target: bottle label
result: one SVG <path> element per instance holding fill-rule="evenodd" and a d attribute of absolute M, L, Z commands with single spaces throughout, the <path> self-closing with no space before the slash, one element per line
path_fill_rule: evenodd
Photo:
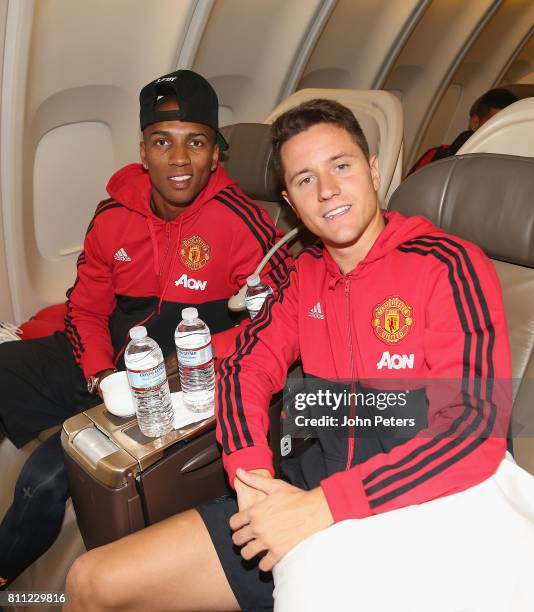
<path fill-rule="evenodd" d="M 248 311 L 251 318 L 254 318 L 258 313 L 260 311 L 267 296 L 273 292 L 264 292 L 256 295 L 246 296 L 245 301 L 246 307 Z"/>
<path fill-rule="evenodd" d="M 164 361 L 163 362 L 154 367 L 146 370 L 127 370 L 128 380 L 133 391 L 147 391 L 156 390 L 162 386 L 167 379 Z"/>
<path fill-rule="evenodd" d="M 181 348 L 177 346 L 177 356 L 179 364 L 188 367 L 198 367 L 208 364 L 212 359 L 213 355 L 211 342 L 204 346 L 196 348 Z"/>

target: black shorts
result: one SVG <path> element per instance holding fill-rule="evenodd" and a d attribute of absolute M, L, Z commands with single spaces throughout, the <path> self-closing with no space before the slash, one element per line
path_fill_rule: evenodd
<path fill-rule="evenodd" d="M 264 572 L 259 569 L 257 558 L 247 561 L 243 560 L 240 554 L 240 548 L 234 545 L 232 541 L 232 531 L 229 525 L 229 521 L 232 515 L 239 511 L 235 497 L 226 495 L 197 506 L 197 510 L 205 523 L 228 581 L 239 604 L 244 612 L 273 610 L 273 580 L 271 572 Z"/>
<path fill-rule="evenodd" d="M 238 510 L 236 497 L 226 495 L 202 504 L 196 507 L 207 528 L 226 576 L 234 594 L 243 611 L 260 611 L 273 610 L 273 594 L 274 586 L 271 572 L 264 572 L 259 569 L 257 557 L 247 562 L 240 555 L 240 548 L 233 544 L 229 520 Z M 327 474 L 324 456 L 319 444 L 315 444 L 294 458 L 285 458 L 280 463 L 280 478 L 299 488 L 307 490 L 317 487 Z"/>

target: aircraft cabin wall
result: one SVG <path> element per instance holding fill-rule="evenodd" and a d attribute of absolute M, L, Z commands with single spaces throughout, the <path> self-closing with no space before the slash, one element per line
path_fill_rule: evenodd
<path fill-rule="evenodd" d="M 4 214 L 0 205 L 0 320 L 11 321 L 15 321 L 10 295 L 7 265 L 7 256 L 5 248 L 4 227 L 3 219 Z M 8 0 L 0 0 L 0 41 L 5 41 L 6 35 L 7 16 Z M 3 70 L 4 56 L 0 53 L 0 70 Z M 3 152 L 0 148 L 0 169 L 3 163 Z M 3 115 L 2 117 L 0 139 L 1 139 L 3 131 Z M 0 112 L 3 107 L 0 101 Z"/>
<path fill-rule="evenodd" d="M 499 7 L 466 54 L 464 59 L 458 67 L 432 118 L 416 157 L 432 146 L 442 143 L 451 143 L 459 133 L 467 128 L 470 107 L 482 93 L 500 84 L 514 83 L 519 82 L 521 76 L 534 68 L 534 64 L 529 63 L 534 57 L 534 39 L 532 35 L 534 20 L 534 4 L 521 2 L 504 2 Z"/>
<path fill-rule="evenodd" d="M 180 68 L 193 68 L 208 78 L 219 92 L 221 125 L 245 121 L 263 122 L 278 103 L 297 90 L 310 87 L 391 90 L 402 101 L 405 117 L 405 168 L 409 167 L 425 147 L 450 141 L 464 127 L 469 106 L 484 90 L 501 82 L 516 82 L 534 72 L 534 6 L 530 0 L 385 0 L 269 0 L 260 3 L 247 0 L 90 0 L 0 0 L 0 35 L 3 41 L 0 152 L 0 319 L 21 322 L 45 305 L 62 301 L 75 276 L 75 264 L 83 236 L 98 201 L 106 196 L 105 185 L 110 175 L 123 164 L 138 161 L 138 89 L 156 75 Z"/>

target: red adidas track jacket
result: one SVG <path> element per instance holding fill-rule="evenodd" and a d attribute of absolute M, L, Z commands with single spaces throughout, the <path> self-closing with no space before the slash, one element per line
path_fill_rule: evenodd
<path fill-rule="evenodd" d="M 342 419 L 331 405 L 317 409 L 317 400 L 305 397 L 315 415 L 339 418 L 328 427 L 315 427 L 319 440 L 312 450 L 313 459 L 301 468 L 307 487 L 321 485 L 335 521 L 357 518 L 441 497 L 473 486 L 493 474 L 504 455 L 511 404 L 509 389 L 511 370 L 508 338 L 500 286 L 493 266 L 478 247 L 439 230 L 423 217 L 406 218 L 397 212 L 386 214 L 387 225 L 364 260 L 351 272 L 344 276 L 326 251 L 314 246 L 300 255 L 276 299 L 269 299 L 261 313 L 238 338 L 235 353 L 222 362 L 217 385 L 217 434 L 223 448 L 224 465 L 233 484 L 236 468 L 272 470 L 272 454 L 267 441 L 268 408 L 272 393 L 283 388 L 288 368 L 300 356 L 306 378 L 349 391 L 374 390 L 348 403 L 348 411 Z M 394 389 L 392 407 L 364 401 Z"/>
<path fill-rule="evenodd" d="M 154 214 L 150 208 L 151 186 L 148 173 L 138 163 L 125 167 L 112 176 L 107 187 L 110 198 L 100 203 L 88 228 L 83 251 L 78 259 L 76 282 L 67 294 L 66 331 L 76 358 L 86 377 L 99 371 L 122 364 L 122 353 L 128 341 L 128 330 L 135 325 L 145 325 L 149 335 L 157 341 L 166 355 L 174 349 L 174 332 L 183 307 L 195 306 L 213 334 L 237 325 L 227 309 L 227 299 L 240 288 L 268 250 L 282 235 L 273 225 L 266 212 L 250 201 L 219 165 L 207 185 L 188 208 L 171 222 L 165 222 Z M 274 288 L 286 278 L 290 258 L 288 250 L 282 247 L 271 259 L 261 275 Z"/>

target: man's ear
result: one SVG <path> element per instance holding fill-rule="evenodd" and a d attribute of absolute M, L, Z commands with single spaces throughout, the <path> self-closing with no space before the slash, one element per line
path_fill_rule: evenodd
<path fill-rule="evenodd" d="M 140 157 L 142 164 L 145 169 L 149 169 L 146 161 L 146 152 L 144 140 L 140 140 Z"/>
<path fill-rule="evenodd" d="M 381 179 L 380 181 L 380 175 L 378 157 L 377 155 L 373 155 L 369 160 L 369 162 L 374 190 L 377 192 L 379 191 Z"/>
<path fill-rule="evenodd" d="M 293 204 L 289 195 L 287 191 L 283 190 L 281 193 L 282 197 L 291 208 L 297 217 L 298 218 L 300 219 L 300 216 L 297 210 Z"/>
<path fill-rule="evenodd" d="M 476 131 L 480 126 L 480 118 L 477 114 L 473 114 L 470 118 L 469 123 L 469 130 L 474 131 Z"/>
<path fill-rule="evenodd" d="M 220 153 L 218 144 L 215 144 L 213 148 L 211 162 L 211 166 L 210 170 L 213 172 L 216 168 L 218 163 L 219 157 L 219 153 Z"/>

